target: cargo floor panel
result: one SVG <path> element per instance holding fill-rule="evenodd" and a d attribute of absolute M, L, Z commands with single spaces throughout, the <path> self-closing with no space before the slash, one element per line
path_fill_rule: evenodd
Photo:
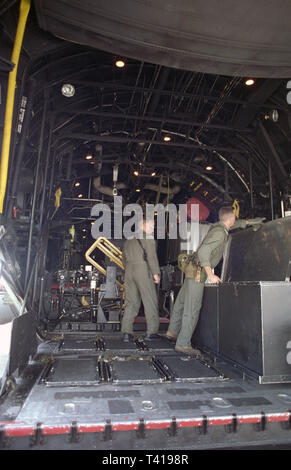
<path fill-rule="evenodd" d="M 112 381 L 117 384 L 126 383 L 132 384 L 137 383 L 146 383 L 182 381 L 197 381 L 222 380 L 226 378 L 217 370 L 198 359 L 183 357 L 179 357 L 157 355 L 137 356 L 123 356 L 119 350 L 119 355 L 108 355 L 105 351 L 104 355 L 88 357 L 89 356 L 60 357 L 56 358 L 46 369 L 40 381 L 48 386 L 68 385 L 86 385 L 95 384 Z"/>
<path fill-rule="evenodd" d="M 53 356 L 77 353 L 99 354 L 100 351 L 104 351 L 108 353 L 132 355 L 138 352 L 142 354 L 151 351 L 161 351 L 165 354 L 169 353 L 172 354 L 174 350 L 174 343 L 162 336 L 160 340 L 146 341 L 143 336 L 135 336 L 133 341 L 123 342 L 121 333 L 117 333 L 115 334 L 102 334 L 88 339 L 64 338 L 65 339 L 60 338 L 59 341 L 47 341 L 38 345 L 38 355 L 55 355 Z"/>
<path fill-rule="evenodd" d="M 128 343 L 122 342 L 122 333 L 116 334 L 105 334 L 81 340 L 76 338 L 65 338 L 58 343 L 58 347 L 54 344 L 40 345 L 39 350 L 48 355 L 48 362 L 53 356 L 55 358 L 42 379 L 45 384 L 50 386 L 87 384 L 114 381 L 114 383 L 154 383 L 180 381 L 194 381 L 221 380 L 227 378 L 224 374 L 213 365 L 208 363 L 203 358 L 194 358 L 175 351 L 174 344 L 161 335 L 160 339 L 146 342 L 141 335 Z"/>
<path fill-rule="evenodd" d="M 63 352 L 68 351 L 95 351 L 99 349 L 99 343 L 96 339 L 90 340 L 82 340 L 65 339 L 59 346 L 59 350 Z"/>
<path fill-rule="evenodd" d="M 103 338 L 104 342 L 104 348 L 107 352 L 109 350 L 115 351 L 113 350 L 133 350 L 133 351 L 137 349 L 135 342 L 131 341 L 125 343 L 122 341 L 122 337 L 121 336 L 116 338 L 106 337 Z"/>
<path fill-rule="evenodd" d="M 170 341 L 166 338 L 161 337 L 161 339 L 157 339 L 149 341 L 149 340 L 144 339 L 144 343 L 145 342 L 149 349 L 154 350 L 173 350 L 174 348 L 175 343 Z"/>
<path fill-rule="evenodd" d="M 124 343 L 122 339 L 122 336 L 118 337 L 103 337 L 105 348 L 105 350 L 127 350 L 125 349 L 134 350 L 136 349 L 141 350 L 165 350 L 165 351 L 174 349 L 174 344 L 170 342 L 167 338 L 163 337 L 159 339 L 154 340 L 150 341 L 145 339 L 143 335 L 139 336 L 135 334 L 134 336 L 134 340 Z"/>
<path fill-rule="evenodd" d="M 225 375 L 217 369 L 214 365 L 210 365 L 202 359 L 196 358 L 192 358 L 188 356 L 179 356 L 167 356 L 163 358 L 166 366 L 168 366 L 173 373 L 176 380 L 202 380 L 221 379 L 225 378 Z"/>
<path fill-rule="evenodd" d="M 49 365 L 42 378 L 41 381 L 47 385 L 54 385 L 52 386 L 67 384 L 84 384 L 84 385 L 97 382 L 99 378 L 98 373 L 97 361 L 96 357 L 77 357 L 73 358 L 58 358 Z"/>
<path fill-rule="evenodd" d="M 155 368 L 151 357 L 145 357 L 147 358 L 130 359 L 120 360 L 115 360 L 111 362 L 113 382 L 116 383 L 145 383 L 160 382 L 164 380 L 164 375 L 160 374 L 158 370 Z"/>
<path fill-rule="evenodd" d="M 131 385 L 127 384 L 118 386 L 114 383 L 102 384 L 98 386 L 50 387 L 40 384 L 35 385 L 25 402 L 16 419 L 17 422 L 53 424 L 63 424 L 70 423 L 76 419 L 81 423 L 106 423 L 109 418 L 113 422 L 126 422 L 143 418 L 145 422 L 158 420 L 181 419 L 190 419 L 200 418 L 204 415 L 209 418 L 248 414 L 272 413 L 288 409 L 288 405 L 282 401 L 282 409 L 278 410 L 278 395 L 281 389 L 273 390 L 262 389 L 256 390 L 242 382 L 235 384 L 226 381 L 220 383 L 219 387 L 215 384 L 204 383 L 172 384 L 163 384 Z"/>

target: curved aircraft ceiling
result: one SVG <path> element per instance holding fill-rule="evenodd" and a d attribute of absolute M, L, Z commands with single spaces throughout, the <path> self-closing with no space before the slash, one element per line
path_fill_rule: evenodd
<path fill-rule="evenodd" d="M 65 40 L 92 46 L 111 53 L 162 65 L 200 72 L 224 75 L 275 78 L 290 77 L 291 61 L 291 53 L 290 4 L 284 0 L 268 1 L 263 0 L 236 2 L 232 0 L 211 0 L 206 2 L 202 0 L 86 0 L 82 1 L 38 0 L 35 4 L 40 27 Z"/>
<path fill-rule="evenodd" d="M 282 1 L 270 2 L 184 1 L 87 1 L 37 0 L 32 6 L 25 33 L 19 75 L 19 90 L 33 102 L 25 143 L 19 138 L 14 148 L 16 162 L 20 144 L 25 148 L 22 163 L 30 171 L 35 169 L 44 113 L 43 146 L 49 160 L 49 168 L 54 165 L 54 188 L 62 185 L 63 197 L 99 197 L 112 201 L 113 167 L 118 164 L 117 190 L 127 201 L 152 202 L 171 200 L 182 202 L 192 196 L 199 197 L 214 214 L 221 204 L 238 198 L 244 215 L 270 215 L 270 205 L 273 198 L 276 213 L 280 215 L 280 199 L 289 200 L 291 164 L 290 155 L 290 105 L 287 101 L 288 81 L 291 77 L 290 24 L 291 6 Z M 16 30 L 19 3 L 6 1 L 0 11 L 2 44 L 1 74 L 6 77 L 13 41 L 11 32 Z M 70 98 L 62 95 L 61 88 L 66 83 L 73 84 L 76 93 Z M 125 67 L 117 68 L 114 63 L 118 57 L 125 61 Z M 245 78 L 255 78 L 254 86 L 246 86 Z M 65 214 L 76 214 L 74 201 Z M 11 183 L 10 191 L 13 199 L 17 187 Z M 271 120 L 274 110 L 279 115 L 276 121 Z M 78 189 L 73 185 L 80 182 Z"/>

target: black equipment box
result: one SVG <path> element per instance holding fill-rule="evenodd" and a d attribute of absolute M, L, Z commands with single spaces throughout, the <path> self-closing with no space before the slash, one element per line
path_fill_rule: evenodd
<path fill-rule="evenodd" d="M 194 337 L 194 343 L 218 356 L 223 357 L 246 372 L 255 375 L 259 378 L 260 383 L 268 383 L 291 382 L 291 307 L 290 303 L 291 287 L 289 283 L 281 282 L 243 282 L 239 283 L 226 283 L 219 286 L 205 286 L 204 303 Z"/>
<path fill-rule="evenodd" d="M 222 284 L 218 285 L 206 284 L 203 303 L 198 324 L 193 337 L 193 343 L 216 355 L 224 358 L 244 371 L 259 378 L 260 383 L 268 383 L 291 382 L 291 284 L 290 280 L 291 240 L 291 217 L 280 219 L 264 224 L 261 229 L 255 232 L 250 229 L 238 231 L 231 236 L 225 253 L 222 271 Z"/>

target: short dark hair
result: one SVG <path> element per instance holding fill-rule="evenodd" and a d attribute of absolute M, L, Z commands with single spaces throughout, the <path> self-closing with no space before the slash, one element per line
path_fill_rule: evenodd
<path fill-rule="evenodd" d="M 230 217 L 230 216 L 234 214 L 234 208 L 231 206 L 224 206 L 219 209 L 218 216 L 220 221 L 224 221 Z"/>

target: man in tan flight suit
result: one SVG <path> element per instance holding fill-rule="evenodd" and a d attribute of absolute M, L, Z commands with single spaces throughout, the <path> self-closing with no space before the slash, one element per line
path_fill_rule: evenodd
<path fill-rule="evenodd" d="M 156 286 L 160 281 L 160 269 L 156 251 L 156 244 L 153 238 L 145 238 L 145 235 L 149 235 L 153 233 L 154 227 L 154 220 L 144 220 L 141 223 L 141 229 L 143 233 L 143 238 L 139 239 L 135 238 L 125 241 L 122 252 L 122 258 L 125 269 L 125 309 L 122 321 L 121 330 L 123 334 L 123 341 L 127 342 L 133 339 L 133 325 L 134 319 L 140 311 L 141 300 L 143 303 L 147 326 L 147 333 L 145 337 L 148 341 L 159 338 L 157 334 L 159 327 L 159 319 L 158 300 Z"/>
<path fill-rule="evenodd" d="M 219 211 L 219 222 L 212 225 L 197 251 L 197 260 L 201 267 L 200 280 L 195 280 L 196 276 L 196 271 L 193 275 L 193 266 L 189 266 L 189 270 L 185 272 L 185 279 L 175 302 L 168 330 L 166 336 L 172 340 L 176 340 L 176 350 L 191 355 L 199 355 L 200 351 L 191 347 L 191 339 L 198 321 L 203 299 L 204 287 L 204 283 L 207 278 L 210 283 L 216 284 L 222 281 L 213 271 L 220 261 L 224 252 L 230 229 L 240 228 L 244 228 L 248 225 L 256 225 L 261 223 L 265 219 L 259 218 L 248 220 L 236 220 L 233 207 L 222 207 Z"/>

